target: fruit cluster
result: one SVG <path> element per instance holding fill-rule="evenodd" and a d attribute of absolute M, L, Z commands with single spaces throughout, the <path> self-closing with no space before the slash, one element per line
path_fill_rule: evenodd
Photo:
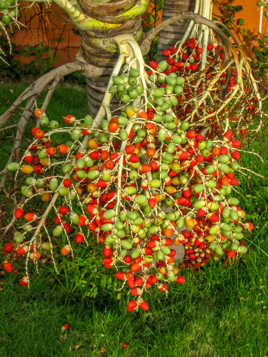
<path fill-rule="evenodd" d="M 0 20 L 3 24 L 7 26 L 8 25 L 17 18 L 18 14 L 18 10 L 16 8 L 16 1 L 14 0 L 1 0 L 0 7 Z"/>
<path fill-rule="evenodd" d="M 252 230 L 252 224 L 246 221 L 244 212 L 239 206 L 239 201 L 233 194 L 233 187 L 239 185 L 235 173 L 242 169 L 239 164 L 241 142 L 234 137 L 235 128 L 233 122 L 222 120 L 217 131 L 211 130 L 202 121 L 203 112 L 192 108 L 192 112 L 196 111 L 191 120 L 180 114 L 184 102 L 187 108 L 190 96 L 188 89 L 192 84 L 191 76 L 185 75 L 184 71 L 196 72 L 197 68 L 191 62 L 182 67 L 172 61 L 171 57 L 159 63 L 150 62 L 149 76 L 143 71 L 138 71 L 136 62 L 126 65 L 119 76 L 115 76 L 109 89 L 115 99 L 123 104 L 121 108 L 113 117 L 108 110 L 98 127 L 89 115 L 79 120 L 68 114 L 64 119 L 66 126 L 61 127 L 57 121 L 49 119 L 42 110 L 36 110 L 35 115 L 40 122 L 41 128 L 33 128 L 32 133 L 34 140 L 24 155 L 20 164 L 14 163 L 9 164 L 9 170 L 22 174 L 21 189 L 22 200 L 14 212 L 16 230 L 14 235 L 15 254 L 26 257 L 26 275 L 21 283 L 27 282 L 29 268 L 41 261 L 43 255 L 48 256 L 55 265 L 55 251 L 60 251 L 62 255 L 74 255 L 75 245 L 86 244 L 95 237 L 99 243 L 104 245 L 103 254 L 103 264 L 107 269 L 116 268 L 116 278 L 129 287 L 132 298 L 127 307 L 128 311 L 148 310 L 149 306 L 143 299 L 143 293 L 153 286 L 164 292 L 168 290 L 168 282 L 183 284 L 185 280 L 180 271 L 185 267 L 198 268 L 204 266 L 211 258 L 227 260 L 244 255 L 247 250 L 243 238 L 246 232 Z M 5 248 L 7 255 L 4 267 L 8 271 L 12 271 L 9 260 L 14 251 L 8 244 Z M 70 137 L 66 143 L 56 144 L 55 136 L 60 136 L 65 131 Z M 233 94 L 235 79 L 229 78 L 227 97 Z M 196 49 L 196 41 L 187 41 L 185 48 Z M 221 79 L 215 81 L 216 91 L 223 84 Z M 186 253 L 182 262 L 181 255 L 181 246 Z M 164 55 L 170 55 L 175 50 L 171 48 Z M 221 55 L 217 66 L 223 65 Z M 197 53 L 193 60 L 198 62 Z M 46 204 L 39 205 L 40 199 Z"/>

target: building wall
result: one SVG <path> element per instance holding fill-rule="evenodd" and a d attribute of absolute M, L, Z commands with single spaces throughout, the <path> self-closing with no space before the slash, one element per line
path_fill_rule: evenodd
<path fill-rule="evenodd" d="M 19 46 L 23 47 L 27 45 L 32 46 L 38 45 L 41 42 L 56 52 L 57 59 L 56 66 L 73 60 L 79 48 L 80 43 L 79 38 L 74 32 L 72 24 L 67 22 L 66 23 L 67 17 L 61 9 L 56 4 L 49 7 L 45 4 L 39 3 L 41 4 L 36 3 L 29 9 L 29 3 L 23 3 L 21 12 L 22 16 L 21 21 L 27 24 L 27 28 L 16 32 L 13 36 L 13 41 Z M 243 10 L 238 13 L 239 18 L 244 18 L 245 22 L 245 27 L 255 32 L 258 31 L 259 21 L 259 9 L 256 5 L 256 0 L 235 0 L 233 5 L 243 5 Z M 20 55 L 16 57 L 23 63 L 28 63 L 33 60 Z M 268 33 L 268 22 L 266 18 L 264 18 L 263 27 L 263 32 Z M 39 16 L 41 13 L 43 16 Z"/>

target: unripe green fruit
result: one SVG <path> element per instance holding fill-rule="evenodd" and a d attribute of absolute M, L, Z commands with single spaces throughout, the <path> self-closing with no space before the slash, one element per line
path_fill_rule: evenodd
<path fill-rule="evenodd" d="M 70 218 L 72 223 L 74 224 L 78 224 L 79 220 L 79 216 L 75 213 L 71 213 Z"/>
<path fill-rule="evenodd" d="M 128 250 L 132 248 L 132 242 L 131 242 L 128 240 L 122 240 L 121 243 L 122 248 L 126 249 Z"/>
<path fill-rule="evenodd" d="M 230 215 L 230 209 L 227 207 L 225 207 L 222 212 L 222 216 L 225 218 L 228 218 Z"/>
<path fill-rule="evenodd" d="M 66 164 L 62 167 L 62 171 L 64 175 L 72 171 L 73 168 L 71 164 Z"/>
<path fill-rule="evenodd" d="M 46 150 L 44 149 L 42 150 L 38 153 L 38 155 L 39 159 L 43 159 L 47 157 L 48 155 Z"/>
<path fill-rule="evenodd" d="M 31 177 L 27 177 L 25 181 L 27 185 L 35 185 L 37 181 L 35 178 Z"/>
<path fill-rule="evenodd" d="M 183 87 L 178 85 L 177 85 L 174 90 L 175 94 L 177 95 L 181 95 L 183 92 Z"/>
<path fill-rule="evenodd" d="M 137 197 L 136 195 L 135 202 L 139 205 L 140 205 L 144 206 L 149 203 L 148 202 L 148 201 L 145 195 L 138 195 Z"/>
<path fill-rule="evenodd" d="M 24 236 L 20 231 L 19 233 L 18 231 L 14 233 L 14 239 L 16 243 L 22 243 L 24 240 Z"/>
<path fill-rule="evenodd" d="M 218 157 L 218 161 L 221 163 L 228 163 L 229 162 L 229 158 L 228 155 L 221 155 Z"/>
<path fill-rule="evenodd" d="M 57 225 L 53 230 L 52 235 L 53 233 L 53 236 L 57 237 L 61 235 L 63 231 L 62 227 L 60 226 L 62 225 Z"/>
<path fill-rule="evenodd" d="M 183 77 L 177 77 L 176 81 L 177 85 L 181 85 L 180 86 L 184 85 L 185 81 Z"/>
<path fill-rule="evenodd" d="M 92 126 L 93 120 L 92 116 L 88 114 L 84 117 L 83 122 L 83 126 L 90 128 Z"/>
<path fill-rule="evenodd" d="M 242 254 L 246 254 L 248 250 L 247 247 L 243 246 L 239 246 L 237 250 L 238 253 L 244 255 Z"/>
<path fill-rule="evenodd" d="M 135 259 L 140 256 L 140 250 L 137 248 L 133 250 L 131 254 L 132 259 Z"/>
<path fill-rule="evenodd" d="M 110 219 L 114 217 L 115 215 L 115 210 L 111 209 L 110 209 L 106 211 L 105 211 L 103 215 L 103 218 L 106 219 Z"/>
<path fill-rule="evenodd" d="M 180 229 L 184 227 L 185 223 L 185 221 L 183 217 L 181 217 L 177 220 L 176 221 L 176 225 L 178 229 Z"/>
<path fill-rule="evenodd" d="M 228 201 L 229 204 L 231 205 L 235 205 L 235 206 L 239 205 L 239 200 L 237 198 L 233 197 L 231 197 Z"/>
<path fill-rule="evenodd" d="M 72 140 L 76 141 L 77 139 L 78 141 L 81 135 L 81 133 L 80 129 L 75 129 L 71 132 L 71 136 Z"/>
<path fill-rule="evenodd" d="M 19 164 L 16 162 L 12 162 L 10 163 L 9 163 L 7 168 L 8 168 L 9 171 L 15 171 L 19 168 Z"/>
<path fill-rule="evenodd" d="M 218 225 L 213 225 L 209 230 L 209 234 L 211 235 L 215 235 L 219 233 L 220 229 Z"/>
<path fill-rule="evenodd" d="M 127 140 L 128 136 L 128 134 L 126 130 L 125 129 L 121 129 L 119 133 L 120 139 L 123 141 Z"/>
<path fill-rule="evenodd" d="M 124 188 L 124 192 L 128 195 L 132 195 L 136 193 L 137 191 L 136 187 L 131 186 L 127 186 L 129 187 Z"/>
<path fill-rule="evenodd" d="M 184 131 L 188 130 L 190 124 L 187 122 L 183 122 L 180 127 L 180 129 Z"/>
<path fill-rule="evenodd" d="M 76 165 L 79 169 L 83 169 L 85 165 L 85 160 L 81 158 L 77 160 Z"/>
<path fill-rule="evenodd" d="M 76 173 L 79 178 L 83 179 L 87 178 L 87 173 L 83 170 L 78 170 Z"/>
<path fill-rule="evenodd" d="M 173 143 L 174 142 L 176 144 L 181 144 L 182 143 L 182 139 L 180 135 L 176 134 L 174 135 L 173 135 L 171 139 Z"/>
<path fill-rule="evenodd" d="M 98 176 L 99 178 L 100 172 L 98 170 L 92 170 L 88 172 L 87 177 L 91 180 L 95 180 Z"/>
<path fill-rule="evenodd" d="M 59 126 L 59 122 L 54 120 L 51 120 L 49 123 L 49 127 L 52 129 L 57 129 Z"/>
<path fill-rule="evenodd" d="M 223 256 L 224 254 L 224 252 L 222 248 L 218 246 L 216 246 L 214 251 L 215 251 L 216 254 L 220 256 Z"/>
<path fill-rule="evenodd" d="M 101 228 L 103 232 L 107 232 L 112 230 L 113 226 L 114 225 L 110 223 L 106 223 L 102 225 Z"/>
<path fill-rule="evenodd" d="M 21 187 L 21 191 L 22 195 L 26 196 L 27 197 L 31 197 L 33 193 L 31 189 L 32 188 L 30 188 L 27 186 L 22 185 Z"/>
<path fill-rule="evenodd" d="M 203 191 L 204 187 L 202 184 L 195 184 L 192 189 L 194 193 L 201 193 Z"/>
<path fill-rule="evenodd" d="M 163 60 L 159 62 L 158 65 L 157 69 L 159 72 L 163 72 L 167 70 L 169 66 L 170 65 L 166 62 L 168 61 Z"/>
<path fill-rule="evenodd" d="M 163 97 L 165 93 L 165 89 L 163 88 L 156 88 L 152 90 L 152 95 L 156 98 L 161 98 L 162 100 L 162 96 Z"/>
<path fill-rule="evenodd" d="M 169 247 L 165 246 L 162 246 L 161 248 L 161 252 L 165 254 L 166 255 L 170 254 L 170 250 L 171 251 Z"/>
<path fill-rule="evenodd" d="M 43 114 L 40 119 L 40 125 L 43 127 L 45 127 L 49 125 L 49 121 L 48 117 L 44 114 Z"/>
<path fill-rule="evenodd" d="M 58 179 L 54 177 L 54 178 L 51 179 L 49 183 L 49 187 L 51 191 L 56 191 L 58 187 Z"/>
<path fill-rule="evenodd" d="M 59 195 L 62 196 L 66 196 L 67 195 L 69 191 L 68 188 L 64 187 L 60 187 L 58 190 Z"/>

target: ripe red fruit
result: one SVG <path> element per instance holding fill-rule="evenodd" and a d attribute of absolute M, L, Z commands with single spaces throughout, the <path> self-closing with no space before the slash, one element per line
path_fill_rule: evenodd
<path fill-rule="evenodd" d="M 231 258 L 230 259 L 235 257 L 236 256 L 236 252 L 232 250 L 229 250 L 227 256 L 229 257 L 227 258 Z"/>
<path fill-rule="evenodd" d="M 157 202 L 155 198 L 150 198 L 148 201 L 149 206 L 152 208 L 154 208 L 156 206 Z"/>
<path fill-rule="evenodd" d="M 68 188 L 69 187 L 72 185 L 72 181 L 70 179 L 66 178 L 67 179 L 64 179 L 63 183 L 64 187 Z"/>
<path fill-rule="evenodd" d="M 132 269 L 130 270 L 134 273 L 137 272 L 141 270 L 141 267 L 139 263 L 136 263 L 132 264 L 130 268 Z"/>
<path fill-rule="evenodd" d="M 210 221 L 214 223 L 219 221 L 219 216 L 218 215 L 214 213 L 215 214 L 212 214 L 209 218 Z"/>
<path fill-rule="evenodd" d="M 71 124 L 75 121 L 75 117 L 74 117 L 71 115 L 66 115 L 64 118 L 64 120 L 66 124 Z"/>
<path fill-rule="evenodd" d="M 176 278 L 176 282 L 179 284 L 181 284 L 185 283 L 185 278 L 183 276 L 179 276 Z"/>
<path fill-rule="evenodd" d="M 75 236 L 75 242 L 79 244 L 83 242 L 84 238 L 84 235 L 80 233 L 77 233 Z"/>
<path fill-rule="evenodd" d="M 103 253 L 104 256 L 106 257 L 110 257 L 112 253 L 112 249 L 110 248 L 104 248 Z"/>
<path fill-rule="evenodd" d="M 131 295 L 136 296 L 140 295 L 140 289 L 139 289 L 135 287 L 136 288 L 131 289 L 131 293 L 130 291 Z"/>
<path fill-rule="evenodd" d="M 127 306 L 127 310 L 130 311 L 134 311 L 137 307 L 137 302 L 135 300 L 131 300 L 128 304 Z"/>
<path fill-rule="evenodd" d="M 224 138 L 228 141 L 230 141 L 232 138 L 232 134 L 233 136 L 232 130 L 226 130 L 228 131 L 224 134 Z"/>
<path fill-rule="evenodd" d="M 124 280 L 125 278 L 125 274 L 122 272 L 117 272 L 116 274 L 116 278 L 119 280 Z"/>
<path fill-rule="evenodd" d="M 143 301 L 140 305 L 140 308 L 145 311 L 148 311 L 149 309 L 149 304 L 147 302 Z"/>
<path fill-rule="evenodd" d="M 66 206 L 60 206 L 59 209 L 59 213 L 63 215 L 67 214 L 69 210 L 70 209 Z"/>
<path fill-rule="evenodd" d="M 128 264 L 131 263 L 132 259 L 130 256 L 125 256 L 124 258 L 124 262 Z"/>
<path fill-rule="evenodd" d="M 129 346 L 125 343 L 121 343 L 122 348 L 124 348 L 124 349 L 128 347 Z"/>
<path fill-rule="evenodd" d="M 231 155 L 233 159 L 238 160 L 240 159 L 240 153 L 238 151 L 234 151 L 234 153 L 233 151 Z"/>
<path fill-rule="evenodd" d="M 32 163 L 33 159 L 33 156 L 32 155 L 28 155 L 24 157 L 24 161 L 27 163 Z"/>
<path fill-rule="evenodd" d="M 33 220 L 35 218 L 35 214 L 31 212 L 29 212 L 24 215 L 24 219 L 29 222 Z"/>
<path fill-rule="evenodd" d="M 13 269 L 13 267 L 11 263 L 7 262 L 3 264 L 4 270 L 9 273 L 11 273 Z"/>
<path fill-rule="evenodd" d="M 135 154 L 132 154 L 129 159 L 130 162 L 135 163 L 139 162 L 140 161 L 139 157 Z"/>
<path fill-rule="evenodd" d="M 239 148 L 241 146 L 241 142 L 237 140 L 233 140 L 232 143 L 232 147 L 235 148 Z"/>
<path fill-rule="evenodd" d="M 11 243 L 6 243 L 4 246 L 4 252 L 8 254 L 8 253 L 12 252 L 13 248 L 13 247 Z"/>
<path fill-rule="evenodd" d="M 28 286 L 29 282 L 28 278 L 26 276 L 22 278 L 22 280 L 21 278 L 19 282 L 21 286 Z"/>
<path fill-rule="evenodd" d="M 151 68 L 156 69 L 157 69 L 158 63 L 155 61 L 150 61 L 149 64 L 151 67 Z"/>
<path fill-rule="evenodd" d="M 133 279 L 128 279 L 127 282 L 128 287 L 132 289 L 133 288 L 135 287 L 135 280 Z"/>
<path fill-rule="evenodd" d="M 68 325 L 67 323 L 62 326 L 62 331 L 69 331 L 70 327 L 69 328 L 69 323 Z"/>
<path fill-rule="evenodd" d="M 14 216 L 18 219 L 22 217 L 24 212 L 22 208 L 17 208 L 14 213 Z"/>
<path fill-rule="evenodd" d="M 26 249 L 23 247 L 19 247 L 16 251 L 17 255 L 22 256 L 25 254 L 26 254 Z"/>

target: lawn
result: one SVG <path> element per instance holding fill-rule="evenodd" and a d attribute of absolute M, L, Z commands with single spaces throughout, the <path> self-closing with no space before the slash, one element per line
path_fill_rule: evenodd
<path fill-rule="evenodd" d="M 202 270 L 195 272 L 185 271 L 186 283 L 182 286 L 172 285 L 167 298 L 162 292 L 151 291 L 148 300 L 151 307 L 148 312 L 126 312 L 126 296 L 117 301 L 105 292 L 100 293 L 96 299 L 80 299 L 77 294 L 73 296 L 59 284 L 45 271 L 33 279 L 30 289 L 24 288 L 15 283 L 15 275 L 8 276 L 0 269 L 0 357 L 60 357 L 75 356 L 79 357 L 110 356 L 147 357 L 223 357 L 227 356 L 262 357 L 268 356 L 267 328 L 268 324 L 267 271 L 268 241 L 268 184 L 266 180 L 256 176 L 241 175 L 237 195 L 255 228 L 247 238 L 249 253 L 241 260 L 228 265 L 211 264 Z M 55 91 L 47 116 L 57 119 L 67 114 L 83 117 L 87 111 L 86 92 L 64 87 Z M 268 150 L 260 136 L 266 134 L 262 132 L 255 142 L 250 144 L 250 148 L 260 151 L 267 165 L 262 164 L 258 157 L 245 153 L 241 160 L 253 171 L 268 178 Z M 15 86 L 1 86 L 0 91 L 0 115 L 23 89 L 22 85 Z M 1 158 L 0 167 L 2 167 L 10 149 L 12 137 L 11 131 L 1 135 Z M 71 330 L 63 332 L 62 327 L 65 322 L 69 324 Z M 122 348 L 122 343 L 128 344 L 126 348 Z"/>

